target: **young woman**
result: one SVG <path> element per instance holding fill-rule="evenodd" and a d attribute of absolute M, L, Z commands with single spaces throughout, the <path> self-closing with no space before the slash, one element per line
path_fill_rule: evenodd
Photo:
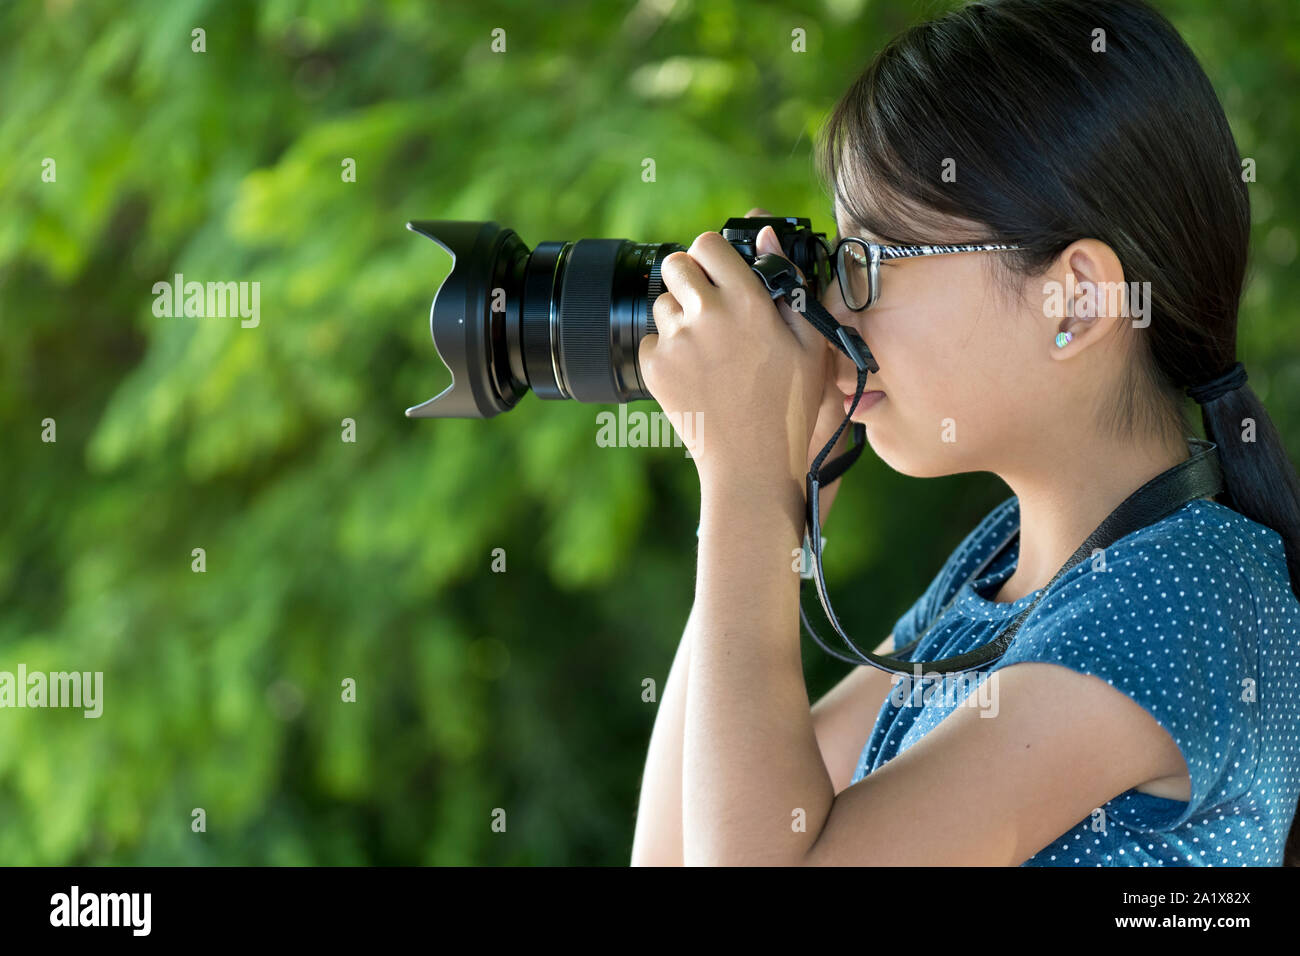
<path fill-rule="evenodd" d="M 915 661 L 941 660 L 985 645 L 1034 599 L 1042 598 L 1001 659 L 980 672 L 968 695 L 895 695 L 889 672 L 859 665 L 811 709 L 799 661 L 798 580 L 790 556 L 803 539 L 804 473 L 845 414 L 856 383 L 855 367 L 784 303 L 775 307 L 746 263 L 716 232 L 664 261 L 665 294 L 654 304 L 659 333 L 644 342 L 640 360 L 648 387 L 667 412 L 701 415 L 690 441 L 702 496 L 695 603 L 665 688 L 648 753 L 632 857 L 633 864 L 1281 865 L 1300 790 L 1300 481 L 1236 357 L 1236 327 L 1250 236 L 1248 177 L 1218 99 L 1194 56 L 1165 18 L 1137 0 L 986 0 L 911 29 L 888 43 L 835 108 L 818 148 L 843 238 L 825 308 L 864 337 L 879 366 L 854 414 L 876 455 L 893 469 L 918 478 L 990 470 L 1014 492 L 969 534 L 882 646 Z M 1226 491 L 1192 500 L 1048 583 L 1106 516 L 1144 484 L 1190 457 L 1189 393 L 1199 405 L 1205 437 L 1216 445 Z M 869 273 L 872 245 L 1014 247 L 904 250 Z M 1019 539 L 972 583 L 966 580 L 1018 526 Z M 761 251 L 781 251 L 768 230 Z"/>

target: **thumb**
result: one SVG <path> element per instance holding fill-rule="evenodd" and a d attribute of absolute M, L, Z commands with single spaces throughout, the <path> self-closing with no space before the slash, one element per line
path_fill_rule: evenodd
<path fill-rule="evenodd" d="M 811 293 L 805 285 L 802 289 L 795 290 L 789 299 L 785 298 L 778 300 L 778 309 L 804 348 L 810 348 L 823 340 L 819 333 L 803 315 L 796 313 L 791 304 L 806 306 L 806 300 Z M 771 226 L 765 226 L 758 235 L 756 241 L 756 250 L 760 255 L 769 253 L 778 255 L 788 260 L 774 231 Z M 802 282 L 805 277 L 796 264 L 795 268 Z"/>
<path fill-rule="evenodd" d="M 756 240 L 756 251 L 759 255 L 766 254 L 775 254 L 789 261 L 772 226 L 765 226 L 759 233 Z M 795 269 L 801 281 L 805 281 L 805 277 L 801 269 L 795 264 Z"/>
<path fill-rule="evenodd" d="M 757 250 L 760 254 L 772 253 L 785 257 L 783 250 L 773 228 L 769 225 L 762 228 L 758 235 L 756 244 Z"/>

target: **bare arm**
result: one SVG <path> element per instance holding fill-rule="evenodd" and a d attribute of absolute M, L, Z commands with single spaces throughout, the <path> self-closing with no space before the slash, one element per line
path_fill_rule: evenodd
<path fill-rule="evenodd" d="M 648 749 L 636 819 L 631 859 L 632 866 L 683 866 L 682 817 L 682 753 L 689 658 L 696 619 L 694 608 L 690 615 L 664 685 Z M 892 685 L 889 674 L 863 664 L 850 671 L 811 709 L 818 743 L 837 793 L 848 787 L 867 734 Z M 821 513 L 824 520 L 838 488 L 838 480 L 820 497 Z M 893 649 L 893 634 L 876 651 L 885 654 Z"/>
<path fill-rule="evenodd" d="M 662 692 L 648 750 L 636 818 L 631 865 L 681 865 L 683 861 L 682 818 L 682 757 L 690 650 L 697 617 L 692 609 Z M 825 758 L 839 789 L 847 786 L 863 743 L 862 721 L 879 709 L 891 685 L 886 674 L 864 665 L 851 672 L 812 709 Z M 842 398 L 832 379 L 828 384 L 810 449 L 809 463 L 843 420 Z M 819 517 L 824 524 L 841 484 L 838 479 L 819 492 Z M 847 450 L 850 435 L 847 428 L 825 460 L 830 461 Z M 763 208 L 752 208 L 746 215 L 750 217 L 772 215 Z M 888 646 L 892 650 L 892 634 Z"/>
<path fill-rule="evenodd" d="M 869 665 L 859 665 L 847 674 L 811 708 L 813 723 L 819 749 L 837 794 L 848 788 L 858 761 L 876 717 L 892 686 L 891 675 Z M 874 653 L 891 653 L 895 646 L 892 633 Z"/>
<path fill-rule="evenodd" d="M 682 833 L 682 753 L 688 660 L 695 615 L 692 610 L 665 683 L 651 737 L 642 782 L 632 850 L 631 866 L 681 866 L 683 856 Z"/>
<path fill-rule="evenodd" d="M 692 611 L 671 666 L 652 733 L 643 776 L 630 864 L 634 866 L 683 866 L 682 821 L 682 750 L 689 655 L 695 615 Z M 811 708 L 819 748 L 837 793 L 848 787 L 871 726 L 892 685 L 889 674 L 863 664 L 849 672 Z M 875 652 L 888 653 L 894 649 L 892 633 Z"/>

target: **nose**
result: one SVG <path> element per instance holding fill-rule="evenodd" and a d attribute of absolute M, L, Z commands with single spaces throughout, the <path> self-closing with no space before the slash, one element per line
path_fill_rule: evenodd
<path fill-rule="evenodd" d="M 853 379 L 845 379 L 841 373 L 837 375 L 836 383 L 839 390 L 846 396 L 851 396 L 855 394 L 857 386 L 856 375 L 856 369 L 850 361 L 848 369 L 854 373 Z"/>
<path fill-rule="evenodd" d="M 823 306 L 835 320 L 854 329 L 867 341 L 860 313 L 854 313 L 845 306 L 837 283 L 833 282 L 821 300 Z M 837 347 L 828 342 L 827 346 L 834 352 L 834 375 L 836 386 L 842 393 L 851 396 L 856 392 L 857 370 L 852 360 Z"/>
<path fill-rule="evenodd" d="M 852 396 L 856 392 L 857 384 L 857 367 L 850 358 L 837 348 L 832 347 L 834 354 L 834 377 L 837 388 L 846 395 Z M 873 383 L 876 376 L 874 372 L 871 377 Z M 872 388 L 873 384 L 869 383 L 868 388 Z"/>

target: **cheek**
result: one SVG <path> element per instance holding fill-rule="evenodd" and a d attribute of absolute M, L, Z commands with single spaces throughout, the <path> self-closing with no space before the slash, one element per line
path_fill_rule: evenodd
<path fill-rule="evenodd" d="M 934 263 L 926 273 L 909 276 L 907 305 L 899 304 L 897 316 L 881 331 L 897 351 L 900 363 L 923 373 L 922 392 L 963 408 L 973 403 L 996 402 L 997 396 L 991 393 L 1017 377 L 1014 373 L 1027 346 L 1022 334 L 1032 325 L 1021 321 L 1012 307 L 1004 303 L 990 283 L 980 259 L 974 255 Z"/>
<path fill-rule="evenodd" d="M 880 376 L 886 392 L 896 400 L 897 411 L 909 418 L 933 417 L 932 413 L 946 408 L 945 414 L 952 414 L 952 400 L 966 391 L 965 378 L 971 374 L 972 360 L 960 314 L 954 313 L 950 302 L 919 301 L 906 308 L 883 310 L 880 315 L 872 317 L 872 327 L 865 336 L 873 349 L 881 367 Z"/>
<path fill-rule="evenodd" d="M 887 309 L 872 317 L 865 335 L 880 365 L 880 380 L 891 401 L 887 413 L 881 416 L 882 430 L 887 417 L 892 428 L 878 432 L 880 440 L 889 444 L 902 461 L 924 473 L 932 471 L 925 462 L 909 460 L 954 430 L 969 449 L 992 437 L 995 423 L 1014 418 L 1019 399 L 1014 387 L 1022 343 L 1011 341 L 1005 324 L 1015 317 L 1003 315 L 992 306 L 972 307 L 978 296 L 955 295 L 940 291 L 932 295 L 914 296 L 908 306 Z M 951 446 L 942 449 L 945 462 L 954 463 Z"/>
<path fill-rule="evenodd" d="M 855 327 L 867 342 L 880 366 L 878 384 L 890 397 L 890 407 L 879 416 L 881 427 L 887 416 L 903 433 L 937 433 L 946 418 L 973 427 L 973 434 L 984 431 L 990 418 L 1002 420 L 1019 405 L 1017 384 L 1022 381 L 1027 344 L 1023 336 L 1032 326 L 994 295 L 979 261 L 907 264 L 912 274 L 892 274 L 894 285 L 868 312 L 854 313 L 844 307 L 836 289 L 827 298 L 826 304 L 840 322 Z M 853 379 L 846 358 L 842 381 Z"/>

